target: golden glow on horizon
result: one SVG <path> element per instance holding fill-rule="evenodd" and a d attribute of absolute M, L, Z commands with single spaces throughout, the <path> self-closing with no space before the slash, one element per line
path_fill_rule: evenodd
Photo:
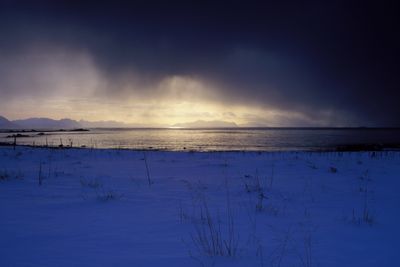
<path fill-rule="evenodd" d="M 70 118 L 75 120 L 102 121 L 117 121 L 139 125 L 167 127 L 179 123 L 193 122 L 198 120 L 209 121 L 225 121 L 247 126 L 332 126 L 337 118 L 344 117 L 345 113 L 338 115 L 338 110 L 318 110 L 309 115 L 304 113 L 278 109 L 256 100 L 257 106 L 237 98 L 225 95 L 229 90 L 221 85 L 217 85 L 201 77 L 176 75 L 167 76 L 160 80 L 148 81 L 153 75 L 143 77 L 133 69 L 122 68 L 122 73 L 109 73 L 98 65 L 91 55 L 84 51 L 67 49 L 59 46 L 55 47 L 40 43 L 36 43 L 23 51 L 15 58 L 10 59 L 4 55 L 0 55 L 0 61 L 7 66 L 3 78 L 0 99 L 0 114 L 12 120 L 36 117 L 45 117 L 55 119 Z"/>
<path fill-rule="evenodd" d="M 240 104 L 232 104 L 220 94 L 218 88 L 211 84 L 194 77 L 186 76 L 172 76 L 166 77 L 157 83 L 150 85 L 141 82 L 140 78 L 131 72 L 121 74 L 116 81 L 107 80 L 97 68 L 90 57 L 85 54 L 76 53 L 71 54 L 64 51 L 49 51 L 43 52 L 34 49 L 28 53 L 10 69 L 10 77 L 21 92 L 18 97 L 9 98 L 1 103 L 1 115 L 5 116 L 10 119 L 20 119 L 34 117 L 44 117 L 56 119 L 69 118 L 76 120 L 84 119 L 90 121 L 106 121 L 110 120 L 141 125 L 156 126 L 170 126 L 175 124 L 200 120 L 209 121 L 222 121 L 233 122 L 240 125 L 267 126 L 280 126 L 283 118 L 297 118 L 304 119 L 301 114 L 292 113 Z M 23 68 L 24 65 L 29 65 L 29 68 Z"/>
<path fill-rule="evenodd" d="M 292 118 L 297 117 L 302 118 L 301 114 L 290 113 L 274 110 L 267 110 L 253 107 L 232 105 L 226 106 L 216 103 L 204 101 L 177 101 L 173 99 L 164 99 L 161 101 L 152 100 L 147 102 L 143 101 L 122 100 L 106 101 L 93 101 L 90 99 L 60 99 L 54 98 L 52 99 L 41 100 L 39 106 L 37 101 L 29 100 L 25 100 L 21 108 L 16 111 L 5 114 L 11 119 L 16 119 L 32 117 L 47 117 L 55 119 L 69 118 L 77 120 L 82 119 L 92 121 L 106 121 L 110 120 L 140 125 L 169 127 L 175 124 L 195 121 L 199 120 L 210 121 L 220 121 L 233 122 L 239 125 L 252 126 L 283 126 L 280 122 L 282 117 Z M 10 104 L 12 106 L 19 105 L 18 101 Z M 11 111 L 16 109 L 7 108 Z"/>

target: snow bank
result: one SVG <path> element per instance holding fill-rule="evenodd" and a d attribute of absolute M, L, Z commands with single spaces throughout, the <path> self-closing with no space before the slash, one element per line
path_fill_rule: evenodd
<path fill-rule="evenodd" d="M 0 152 L 0 266 L 306 266 L 400 266 L 398 254 L 400 195 L 398 191 L 400 183 L 400 152 L 346 152 L 342 153 L 280 152 L 269 153 L 243 152 L 169 152 L 116 150 L 16 148 L 1 147 Z"/>

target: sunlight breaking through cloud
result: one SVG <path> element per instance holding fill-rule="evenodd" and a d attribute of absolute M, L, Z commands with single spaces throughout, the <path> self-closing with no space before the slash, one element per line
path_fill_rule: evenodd
<path fill-rule="evenodd" d="M 0 81 L 2 96 L 8 96 L 0 99 L 3 115 L 13 119 L 32 117 L 51 117 L 57 119 L 68 117 L 72 119 L 99 120 L 111 120 L 140 125 L 157 126 L 167 126 L 175 124 L 199 120 L 212 121 L 216 120 L 231 122 L 244 126 L 326 126 L 335 121 L 331 112 L 319 112 L 315 119 L 299 111 L 283 110 L 270 105 L 232 99 L 221 87 L 222 85 L 208 81 L 201 77 L 193 75 L 167 75 L 157 80 L 147 81 L 132 69 L 111 77 L 104 75 L 103 71 L 98 68 L 93 58 L 87 53 L 51 47 L 33 47 L 21 53 L 16 59 L 1 55 L 0 72 L 1 76 L 7 77 Z"/>

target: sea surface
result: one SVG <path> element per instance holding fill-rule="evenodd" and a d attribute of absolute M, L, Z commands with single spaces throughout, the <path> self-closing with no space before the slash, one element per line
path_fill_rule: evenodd
<path fill-rule="evenodd" d="M 20 134 L 29 136 L 17 138 L 17 144 L 21 145 L 48 146 L 64 146 L 98 148 L 145 149 L 179 151 L 297 151 L 330 150 L 345 146 L 363 146 L 382 145 L 386 148 L 398 148 L 400 144 L 400 129 L 340 128 L 248 128 L 223 129 L 216 129 L 91 129 L 87 131 L 68 132 L 64 131 L 56 132 L 25 132 Z M 12 143 L 14 138 L 6 137 L 16 133 L 4 133 L 0 134 L 0 142 Z"/>

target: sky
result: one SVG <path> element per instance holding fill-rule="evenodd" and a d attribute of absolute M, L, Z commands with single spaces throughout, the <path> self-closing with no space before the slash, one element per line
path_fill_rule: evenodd
<path fill-rule="evenodd" d="M 92 120 L 110 120 L 149 125 L 167 125 L 198 120 L 218 120 L 234 122 L 244 126 L 400 126 L 399 87 L 400 38 L 398 1 L 167 1 L 41 1 L 0 0 L 0 115 L 13 119 L 33 117 L 66 118 Z"/>

